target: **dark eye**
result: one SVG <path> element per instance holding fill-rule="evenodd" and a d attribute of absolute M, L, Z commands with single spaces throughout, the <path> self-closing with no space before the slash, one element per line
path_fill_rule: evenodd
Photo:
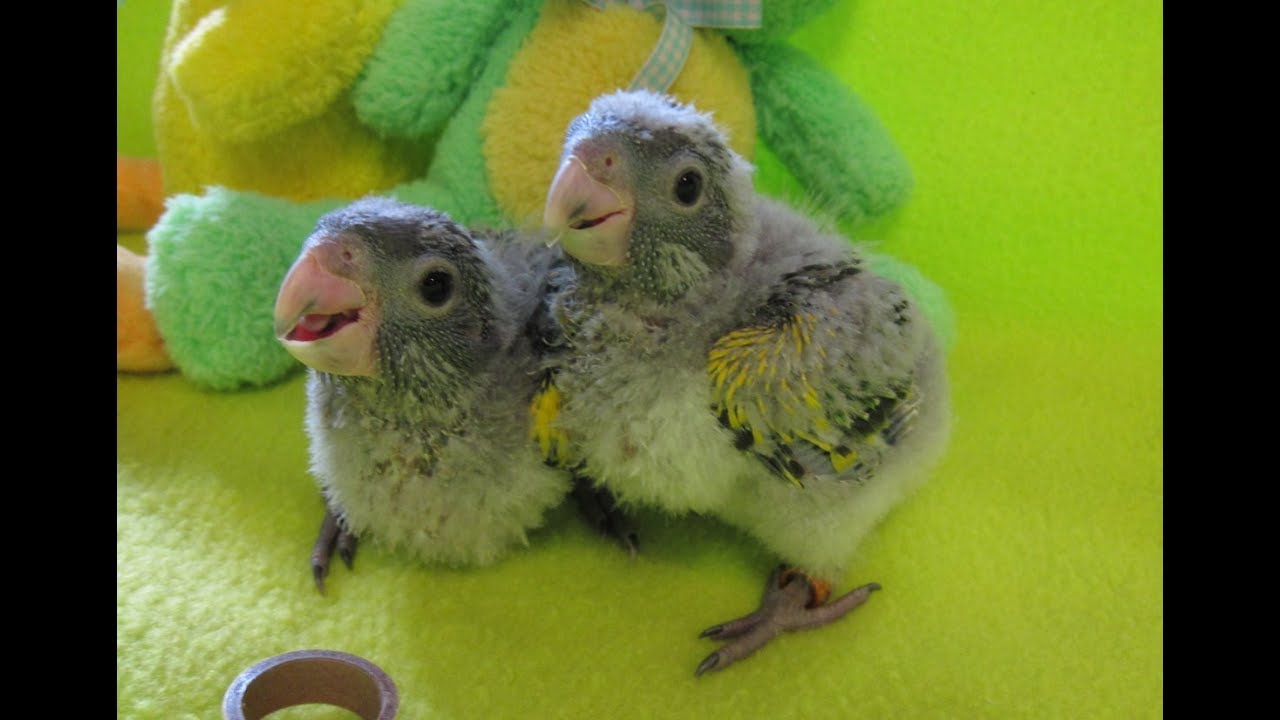
<path fill-rule="evenodd" d="M 443 270 L 432 270 L 423 277 L 420 284 L 420 292 L 426 303 L 430 306 L 438 308 L 447 303 L 453 295 L 454 287 L 454 279 L 451 273 Z"/>
<path fill-rule="evenodd" d="M 696 170 L 688 170 L 679 176 L 676 182 L 674 192 L 676 200 L 683 205 L 691 206 L 697 202 L 701 195 L 703 179 L 700 173 Z"/>

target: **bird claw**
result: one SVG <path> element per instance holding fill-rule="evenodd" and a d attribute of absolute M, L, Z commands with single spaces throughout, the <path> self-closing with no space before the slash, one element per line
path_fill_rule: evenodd
<path fill-rule="evenodd" d="M 728 642 L 703 660 L 696 669 L 695 676 L 699 677 L 708 671 L 721 670 L 753 653 L 783 632 L 815 628 L 838 620 L 866 601 L 872 592 L 882 588 L 877 582 L 861 586 L 840 597 L 825 604 L 810 606 L 815 593 L 811 580 L 801 573 L 792 571 L 785 566 L 778 566 L 769 576 L 759 609 L 748 615 L 706 629 L 699 636 Z"/>
<path fill-rule="evenodd" d="M 341 528 L 338 535 L 336 544 L 338 553 L 349 570 L 353 568 L 354 559 L 357 546 L 357 538 L 352 534 Z"/>
<path fill-rule="evenodd" d="M 763 618 L 763 614 L 758 611 L 737 619 L 710 627 L 700 633 L 699 638 L 708 638 L 718 640 L 731 640 L 749 632 L 759 625 Z"/>
<path fill-rule="evenodd" d="M 713 670 L 717 667 L 720 661 L 720 655 L 719 651 L 715 651 L 706 657 L 698 666 L 695 672 L 695 677 L 699 677 L 706 672 Z"/>
<path fill-rule="evenodd" d="M 341 522 L 327 507 L 321 527 L 313 547 L 310 559 L 313 579 L 320 594 L 325 595 L 324 582 L 329 573 L 331 559 L 336 549 L 339 555 L 349 569 L 353 568 L 354 558 L 357 546 L 357 538 L 344 527 Z"/>
<path fill-rule="evenodd" d="M 324 581 L 328 573 L 328 562 L 319 563 L 314 561 L 312 563 L 312 571 L 314 582 L 318 591 L 322 595 L 326 594 L 325 591 Z"/>
<path fill-rule="evenodd" d="M 605 488 L 593 486 L 590 480 L 582 476 L 575 476 L 572 493 L 581 512 L 590 526 L 603 536 L 612 538 L 620 543 L 633 560 L 638 554 L 639 550 L 638 536 L 618 507 L 617 499 Z"/>

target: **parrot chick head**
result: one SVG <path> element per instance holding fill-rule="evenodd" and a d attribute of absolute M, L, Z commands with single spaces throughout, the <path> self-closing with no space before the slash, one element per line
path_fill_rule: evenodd
<path fill-rule="evenodd" d="M 485 247 L 466 230 L 440 211 L 381 198 L 365 198 L 322 217 L 283 281 L 277 297 L 274 317 L 276 335 L 289 353 L 314 370 L 334 375 L 371 377 L 424 388 L 457 382 L 496 347 L 493 288 Z"/>
<path fill-rule="evenodd" d="M 660 300 L 677 298 L 704 277 L 726 266 L 735 253 L 735 239 L 750 222 L 751 165 L 729 147 L 725 133 L 705 114 L 662 94 L 644 90 L 616 92 L 599 97 L 568 126 L 560 167 L 550 187 L 544 213 L 544 226 L 586 274 L 607 278 L 622 291 Z"/>

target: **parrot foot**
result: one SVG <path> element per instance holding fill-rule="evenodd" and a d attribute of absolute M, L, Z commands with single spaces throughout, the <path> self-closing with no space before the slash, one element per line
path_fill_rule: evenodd
<path fill-rule="evenodd" d="M 758 650 L 782 632 L 814 628 L 836 621 L 867 601 L 872 592 L 881 589 L 878 583 L 863 585 L 830 602 L 825 602 L 830 594 L 830 584 L 807 576 L 795 569 L 781 564 L 770 574 L 759 609 L 750 614 L 707 629 L 700 636 L 729 642 L 705 658 L 696 669 L 696 677 L 713 670 L 720 670 Z"/>
<path fill-rule="evenodd" d="M 618 507 L 617 499 L 607 489 L 595 486 L 589 479 L 575 474 L 572 494 L 581 512 L 590 526 L 606 537 L 610 537 L 619 542 L 633 559 L 638 553 L 638 536 Z"/>
<path fill-rule="evenodd" d="M 348 568 L 352 569 L 357 545 L 357 538 L 343 526 L 342 522 L 326 507 L 321 527 L 310 557 L 312 573 L 317 588 L 321 595 L 325 593 L 324 581 L 328 574 L 331 559 L 335 549 Z"/>

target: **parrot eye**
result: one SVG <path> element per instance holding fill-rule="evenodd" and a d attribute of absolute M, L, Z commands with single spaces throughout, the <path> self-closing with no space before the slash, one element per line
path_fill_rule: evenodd
<path fill-rule="evenodd" d="M 440 308 L 447 304 L 454 294 L 454 276 L 446 270 L 437 268 L 429 271 L 422 277 L 419 288 L 423 300 L 432 308 Z"/>
<path fill-rule="evenodd" d="M 691 169 L 684 172 L 677 178 L 674 189 L 674 197 L 681 204 L 687 207 L 692 206 L 698 201 L 701 196 L 703 181 L 703 177 L 699 171 Z"/>

